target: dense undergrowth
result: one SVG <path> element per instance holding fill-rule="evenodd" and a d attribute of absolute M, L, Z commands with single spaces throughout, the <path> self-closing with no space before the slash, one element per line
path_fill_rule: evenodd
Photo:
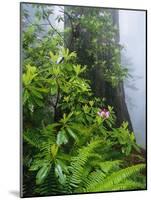
<path fill-rule="evenodd" d="M 134 133 L 129 131 L 128 127 L 128 123 L 124 121 L 118 128 L 116 122 L 116 116 L 114 112 L 114 108 L 106 104 L 105 98 L 100 98 L 95 96 L 91 88 L 91 80 L 87 78 L 89 68 L 85 65 L 81 65 L 78 61 L 77 53 L 64 47 L 64 43 L 59 35 L 52 29 L 44 36 L 40 38 L 36 35 L 40 27 L 29 25 L 23 30 L 23 74 L 22 78 L 23 86 L 23 93 L 22 97 L 23 107 L 23 196 L 35 196 L 78 193 L 141 189 L 146 189 L 145 162 L 145 158 L 142 156 L 140 147 L 136 143 Z M 111 73 L 106 75 L 107 81 Z M 114 86 L 118 85 L 117 78 Z"/>

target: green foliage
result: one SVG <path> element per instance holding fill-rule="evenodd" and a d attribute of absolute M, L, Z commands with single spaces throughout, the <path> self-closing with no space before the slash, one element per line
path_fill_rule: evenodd
<path fill-rule="evenodd" d="M 36 184 L 40 184 L 43 183 L 44 180 L 47 176 L 51 168 L 51 165 L 49 166 L 46 165 L 42 167 L 38 172 L 36 176 Z"/>
<path fill-rule="evenodd" d="M 116 129 L 114 128 L 112 133 L 111 131 L 111 136 L 114 141 L 118 141 L 117 142 L 121 147 L 122 152 L 127 155 L 129 155 L 129 152 L 130 154 L 132 148 L 134 147 L 135 149 L 139 151 L 136 146 L 137 146 L 135 142 L 135 137 L 133 132 L 131 133 L 128 129 L 128 124 L 127 122 L 123 122 L 120 128 Z"/>
<path fill-rule="evenodd" d="M 137 165 L 136 165 L 122 169 L 116 172 L 114 172 L 108 175 L 109 174 L 104 174 L 106 175 L 102 176 L 102 171 L 99 171 L 90 176 L 91 179 L 88 178 L 88 181 L 89 180 L 85 190 L 86 192 L 91 191 L 91 192 L 104 191 L 108 191 L 124 189 L 132 189 L 143 188 L 144 186 L 143 184 L 135 182 L 131 180 L 129 180 L 130 177 L 135 175 L 143 169 L 145 168 L 145 165 L 143 164 L 139 164 Z"/>
<path fill-rule="evenodd" d="M 91 154 L 91 152 L 93 152 L 95 148 L 96 148 L 100 145 L 101 141 L 97 140 L 95 142 L 95 140 L 91 142 L 90 141 L 90 145 L 89 143 L 86 147 L 82 147 L 78 152 L 78 155 L 77 156 L 72 158 L 71 163 L 70 172 L 71 170 L 71 175 L 69 183 L 69 185 L 75 187 L 75 188 L 79 186 L 78 185 L 82 182 L 82 177 L 84 173 L 86 164 Z"/>
<path fill-rule="evenodd" d="M 51 29 L 45 34 L 40 25 L 41 18 L 49 24 L 49 17 L 54 11 L 44 6 L 37 6 L 35 14 L 35 22 L 27 25 L 23 30 L 23 74 L 22 78 L 23 86 L 23 142 L 24 160 L 25 196 L 44 195 L 49 195 L 73 193 L 134 189 L 141 189 L 145 188 L 145 175 L 141 172 L 145 167 L 144 163 L 130 166 L 126 159 L 134 150 L 138 151 L 137 155 L 139 159 L 139 148 L 136 143 L 134 134 L 129 131 L 127 122 L 123 122 L 120 127 L 116 127 L 116 118 L 113 107 L 107 105 L 103 99 L 94 96 L 91 86 L 91 81 L 87 75 L 90 65 L 78 64 L 79 56 L 75 51 L 71 52 L 69 49 L 64 47 L 62 38 L 63 34 L 50 25 Z M 95 63 L 96 58 L 95 52 L 98 48 L 102 51 L 106 45 L 98 45 L 98 41 L 93 39 L 91 49 L 86 49 L 90 56 L 94 57 L 93 61 L 93 65 L 103 66 L 104 74 L 106 81 L 111 82 L 112 86 L 115 86 L 127 75 L 118 63 L 119 49 L 114 42 L 107 47 L 111 50 L 112 57 L 109 63 L 101 59 L 99 63 Z M 97 30 L 101 28 L 101 42 L 105 40 L 110 41 L 114 39 L 116 30 L 111 21 L 111 16 L 105 12 L 96 20 L 96 15 L 92 16 L 88 13 L 79 18 L 75 17 L 76 7 L 75 12 L 69 13 L 73 18 L 74 27 L 80 22 L 86 30 L 90 31 L 94 34 L 98 34 Z M 97 113 L 103 108 L 107 108 L 110 117 L 102 117 Z M 58 22 L 63 21 L 63 18 L 57 17 Z M 43 33 L 38 39 L 38 32 Z M 27 185 L 32 188 L 32 191 L 27 189 Z M 24 14 L 28 19 L 28 14 Z M 74 41 L 76 46 L 78 41 Z M 112 68 L 109 70 L 110 63 Z M 108 27 L 110 31 L 107 34 Z M 143 163 L 141 158 L 140 163 Z"/>
<path fill-rule="evenodd" d="M 90 72 L 90 77 L 94 69 L 98 68 L 102 70 L 102 75 L 105 81 L 110 84 L 114 88 L 118 86 L 121 81 L 125 79 L 128 75 L 128 69 L 121 65 L 120 60 L 120 54 L 123 47 L 117 42 L 118 29 L 113 20 L 111 12 L 103 9 L 96 8 L 90 9 L 92 8 L 79 9 L 69 6 L 71 7 L 66 8 L 67 13 L 66 11 L 65 15 L 70 19 L 72 19 L 71 28 L 67 27 L 65 33 L 65 35 L 69 40 L 74 41 L 74 46 L 71 42 L 69 45 L 72 50 L 72 44 L 74 47 L 73 50 L 78 50 L 78 61 L 83 62 L 85 57 L 87 58 L 86 63 L 88 65 Z M 92 80 L 92 83 L 96 81 Z"/>

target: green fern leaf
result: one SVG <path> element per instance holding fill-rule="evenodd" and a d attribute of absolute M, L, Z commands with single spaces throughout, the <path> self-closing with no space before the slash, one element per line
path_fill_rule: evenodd
<path fill-rule="evenodd" d="M 113 186 L 107 188 L 103 188 L 103 191 L 113 191 L 124 190 L 128 190 L 141 189 L 145 189 L 145 187 L 146 187 L 144 183 L 137 182 L 130 180 L 126 180 L 122 182 Z"/>
<path fill-rule="evenodd" d="M 93 140 L 95 141 L 91 141 L 86 147 L 82 147 L 78 152 L 78 155 L 77 156 L 72 158 L 71 165 L 70 169 L 72 173 L 71 175 L 70 182 L 70 186 L 74 187 L 75 188 L 79 187 L 78 186 L 82 181 L 82 177 L 84 173 L 85 169 L 85 166 L 87 162 L 89 157 L 94 150 L 99 146 L 100 146 L 102 141 L 98 140 Z"/>
<path fill-rule="evenodd" d="M 135 174 L 135 175 L 141 171 L 141 170 L 145 168 L 145 164 L 137 164 L 139 165 L 134 165 L 130 167 L 128 167 L 124 169 L 122 169 L 116 172 L 114 172 L 102 181 L 101 179 L 99 183 L 97 182 L 99 181 L 94 181 L 87 186 L 86 191 L 96 192 L 99 191 L 104 191 L 108 190 L 118 184 L 127 179 L 133 175 Z"/>
<path fill-rule="evenodd" d="M 42 145 L 38 142 L 41 141 L 42 138 L 40 138 L 39 134 L 31 131 L 31 132 L 28 131 L 23 133 L 23 137 L 24 141 L 25 141 L 29 144 L 37 148 L 40 148 L 41 146 Z"/>

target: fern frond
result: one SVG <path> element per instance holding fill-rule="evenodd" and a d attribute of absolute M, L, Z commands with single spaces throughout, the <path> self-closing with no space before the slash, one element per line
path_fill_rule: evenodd
<path fill-rule="evenodd" d="M 91 126 L 88 127 L 84 125 L 76 123 L 73 123 L 71 126 L 72 130 L 74 130 L 74 131 L 80 139 L 78 143 L 79 146 L 81 146 L 85 144 L 85 143 L 91 139 L 91 136 L 93 132 L 93 128 L 94 130 L 93 126 L 89 127 Z"/>
<path fill-rule="evenodd" d="M 70 179 L 70 186 L 75 188 L 79 187 L 78 186 L 82 181 L 82 177 L 84 173 L 85 169 L 85 166 L 87 162 L 89 157 L 91 154 L 95 149 L 96 148 L 100 145 L 102 141 L 98 140 L 93 140 L 95 141 L 91 141 L 86 147 L 82 147 L 78 152 L 78 155 L 72 158 L 71 162 L 71 166 L 70 169 L 72 173 Z"/>
<path fill-rule="evenodd" d="M 90 161 L 90 164 L 94 167 L 100 168 L 103 172 L 107 173 L 113 170 L 116 170 L 120 168 L 118 167 L 122 164 L 122 160 L 105 161 L 103 162 L 100 160 L 96 160 L 98 161 L 93 160 L 95 161 Z"/>
<path fill-rule="evenodd" d="M 137 165 L 136 165 L 122 169 L 116 172 L 114 172 L 102 181 L 100 178 L 100 182 L 96 181 L 96 184 L 95 181 L 94 181 L 87 186 L 86 191 L 96 192 L 99 191 L 103 191 L 110 190 L 107 188 L 111 188 L 120 183 L 123 181 L 124 181 L 133 175 L 135 175 L 141 171 L 141 170 L 145 168 L 145 164 L 139 164 Z"/>
<path fill-rule="evenodd" d="M 28 131 L 23 133 L 23 137 L 24 141 L 25 141 L 29 144 L 37 148 L 40 148 L 41 147 L 41 143 L 38 142 L 42 140 L 42 139 L 39 134 L 31 131 L 31 132 Z"/>
<path fill-rule="evenodd" d="M 103 161 L 103 156 L 99 154 L 94 153 L 90 153 L 89 159 L 90 157 L 91 162 L 96 162 L 99 160 L 99 161 Z M 92 160 L 93 158 L 93 161 Z"/>
<path fill-rule="evenodd" d="M 104 180 L 106 176 L 104 172 L 100 170 L 96 170 L 98 171 L 95 171 L 91 173 L 90 174 L 86 180 L 84 182 L 84 186 L 83 191 L 85 192 L 89 191 L 87 192 L 91 192 L 91 187 L 94 185 L 99 184 Z M 85 188 L 87 189 L 84 189 Z"/>
<path fill-rule="evenodd" d="M 130 180 L 126 180 L 120 183 L 115 185 L 114 185 L 110 187 L 105 188 L 104 186 L 103 191 L 111 191 L 124 190 L 128 190 L 141 189 L 145 189 L 145 184 L 143 183 L 137 182 Z"/>
<path fill-rule="evenodd" d="M 45 196 L 52 195 L 60 194 L 61 193 L 61 189 L 58 181 L 55 176 L 54 167 L 55 166 L 52 166 L 49 174 L 45 180 L 42 184 L 38 185 L 37 186 L 35 190 L 35 192 L 36 194 Z"/>

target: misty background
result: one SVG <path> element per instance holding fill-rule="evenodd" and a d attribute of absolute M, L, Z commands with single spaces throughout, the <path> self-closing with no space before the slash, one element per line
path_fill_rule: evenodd
<path fill-rule="evenodd" d="M 122 51 L 121 60 L 122 58 L 122 64 L 128 68 L 130 73 L 131 77 L 124 81 L 125 95 L 126 102 L 132 123 L 132 124 L 136 138 L 138 144 L 145 148 L 146 138 L 146 91 L 146 63 L 146 54 L 145 39 L 146 35 L 145 18 L 145 11 L 136 11 L 120 10 L 119 13 L 120 35 L 120 43 L 125 47 Z"/>

